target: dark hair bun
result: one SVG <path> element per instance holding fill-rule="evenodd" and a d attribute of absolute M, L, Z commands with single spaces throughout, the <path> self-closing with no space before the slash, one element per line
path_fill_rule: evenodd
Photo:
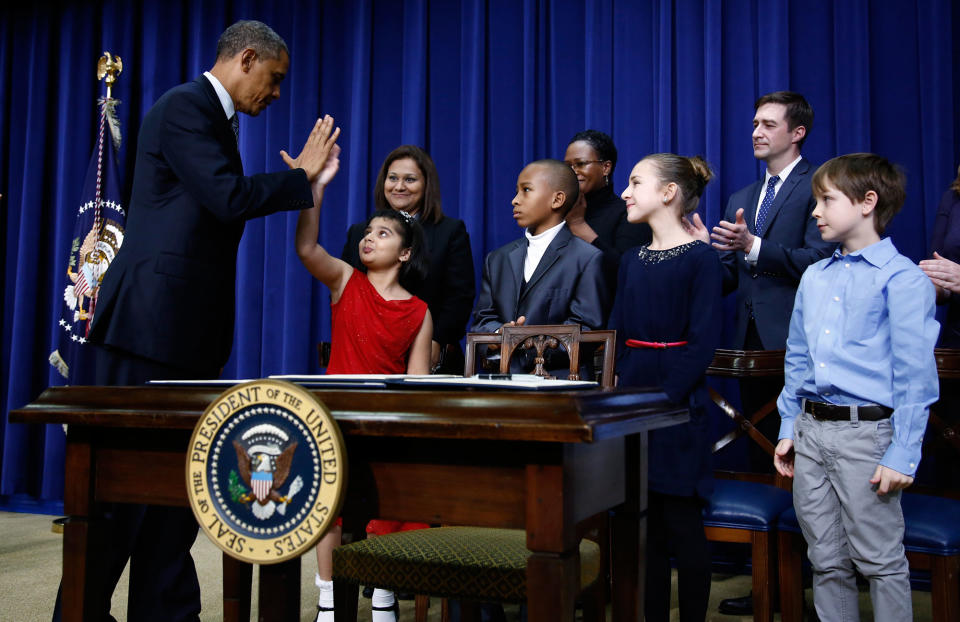
<path fill-rule="evenodd" d="M 687 158 L 694 171 L 697 181 L 695 184 L 695 196 L 701 196 L 706 185 L 713 177 L 714 175 L 708 164 L 702 156 L 694 156 Z"/>

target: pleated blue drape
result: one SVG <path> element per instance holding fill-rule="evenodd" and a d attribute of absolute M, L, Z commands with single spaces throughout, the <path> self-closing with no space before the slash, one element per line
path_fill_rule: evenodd
<path fill-rule="evenodd" d="M 960 10 L 949 0 L 763 0 L 480 0 L 232 1 L 144 2 L 37 2 L 0 9 L 0 232 L 3 241 L 2 322 L 0 345 L 0 504 L 56 502 L 62 495 L 63 430 L 8 424 L 7 413 L 61 380 L 45 361 L 57 338 L 54 325 L 66 279 L 65 270 L 75 212 L 96 129 L 96 98 L 103 93 L 93 74 L 96 60 L 105 49 L 123 58 L 124 70 L 115 89 L 125 139 L 120 155 L 129 190 L 139 121 L 162 92 L 213 65 L 216 39 L 225 26 L 240 18 L 263 19 L 287 39 L 293 62 L 280 99 L 258 118 L 241 119 L 241 150 L 248 173 L 282 169 L 279 150 L 297 151 L 317 114 L 332 113 L 343 128 L 341 171 L 326 194 L 320 240 L 339 255 L 347 226 L 368 214 L 376 172 L 385 154 L 402 142 L 424 145 L 438 164 L 446 212 L 467 221 L 477 267 L 485 253 L 519 236 L 509 205 L 518 171 L 532 158 L 561 157 L 572 134 L 589 126 L 612 133 L 621 155 L 613 180 L 619 191 L 633 163 L 648 152 L 665 151 L 704 155 L 717 172 L 700 206 L 708 225 L 718 220 L 728 196 L 763 173 L 750 150 L 752 103 L 762 93 L 787 88 L 804 92 L 817 114 L 803 153 L 816 163 L 850 151 L 877 151 L 904 166 L 909 180 L 907 205 L 889 229 L 899 249 L 916 261 L 926 255 L 936 202 L 955 174 L 960 154 Z M 238 262 L 236 345 L 224 377 L 257 377 L 274 373 L 317 372 L 315 343 L 329 337 L 328 295 L 300 266 L 292 246 L 296 215 L 280 214 L 248 223 Z"/>

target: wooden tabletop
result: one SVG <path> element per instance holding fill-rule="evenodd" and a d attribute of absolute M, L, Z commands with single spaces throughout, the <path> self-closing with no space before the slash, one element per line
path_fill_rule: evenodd
<path fill-rule="evenodd" d="M 569 391 L 382 389 L 325 388 L 312 391 L 316 397 L 330 409 L 345 435 L 564 442 L 583 443 L 653 429 L 674 423 L 678 414 L 687 411 L 683 406 L 670 404 L 665 395 L 657 389 L 602 389 Z M 35 401 L 10 413 L 10 422 L 80 425 L 110 427 L 191 430 L 206 408 L 227 387 L 221 386 L 171 386 L 103 387 L 49 387 Z"/>

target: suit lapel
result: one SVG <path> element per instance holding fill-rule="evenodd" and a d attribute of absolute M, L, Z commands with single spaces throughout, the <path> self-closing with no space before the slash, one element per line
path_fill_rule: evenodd
<path fill-rule="evenodd" d="M 527 242 L 525 238 L 518 241 L 508 254 L 508 261 L 511 274 L 513 289 L 513 299 L 519 301 L 520 292 L 522 291 L 524 261 L 526 254 L 526 248 Z M 506 279 L 506 274 L 501 276 Z"/>
<path fill-rule="evenodd" d="M 756 235 L 756 221 L 757 211 L 760 193 L 763 185 L 763 180 L 761 179 L 755 183 L 751 193 L 750 194 L 750 201 L 744 210 L 744 219 L 750 233 Z"/>
<path fill-rule="evenodd" d="M 522 297 L 526 297 L 536 284 L 550 268 L 560 257 L 562 251 L 570 241 L 571 235 L 568 228 L 563 226 L 548 246 L 529 281 Z"/>
<path fill-rule="evenodd" d="M 213 86 L 205 75 L 201 75 L 196 80 L 202 91 L 206 96 L 211 107 L 215 112 L 217 135 L 218 140 L 223 144 L 232 147 L 232 151 L 236 154 L 236 164 L 242 168 L 242 164 L 239 153 L 239 147 L 229 119 L 227 119 L 221 102 Z"/>
<path fill-rule="evenodd" d="M 783 183 L 775 198 L 767 214 L 765 228 L 765 234 L 769 232 L 775 220 L 776 216 L 782 207 L 788 200 L 792 193 L 802 180 L 806 182 L 807 178 L 806 174 L 809 169 L 809 164 L 805 159 L 801 159 L 797 164 Z"/>

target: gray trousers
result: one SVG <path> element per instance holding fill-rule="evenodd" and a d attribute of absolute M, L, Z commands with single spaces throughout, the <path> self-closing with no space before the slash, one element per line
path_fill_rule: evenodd
<path fill-rule="evenodd" d="M 854 567 L 869 581 L 874 618 L 877 622 L 913 620 L 908 566 L 903 545 L 904 521 L 900 505 L 900 492 L 878 497 L 869 481 L 892 438 L 891 419 L 879 421 L 820 421 L 803 412 L 796 420 L 794 431 L 795 469 L 793 489 L 794 505 L 806 543 L 813 571 L 814 602 L 821 622 L 855 622 L 859 620 L 858 597 Z"/>

